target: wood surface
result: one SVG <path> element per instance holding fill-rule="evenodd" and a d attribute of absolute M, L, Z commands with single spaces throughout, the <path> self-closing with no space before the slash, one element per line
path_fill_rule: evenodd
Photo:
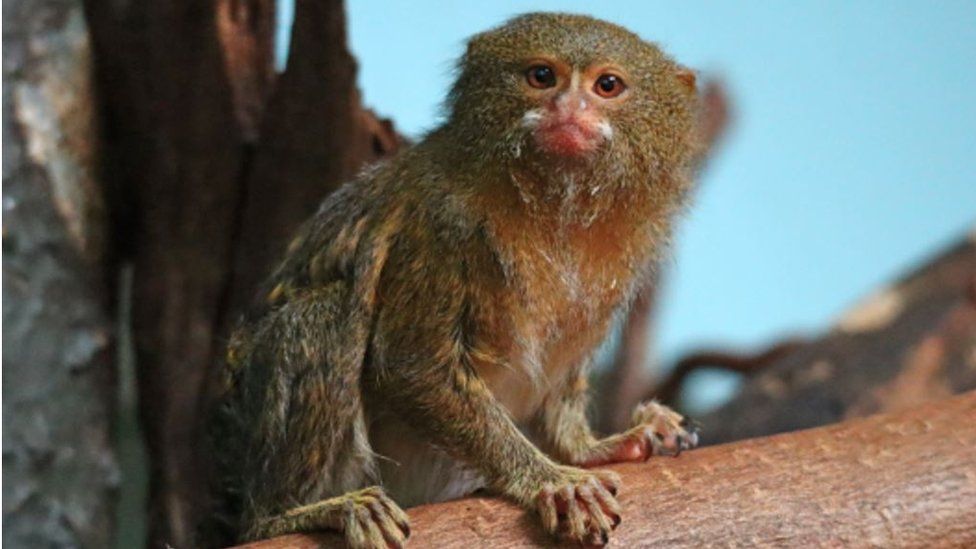
<path fill-rule="evenodd" d="M 625 480 L 619 498 L 624 507 L 623 520 L 611 537 L 610 547 L 704 547 L 708 546 L 851 547 L 975 547 L 976 539 L 976 391 L 897 412 L 850 420 L 836 425 L 695 450 L 674 458 L 655 458 L 646 463 L 614 466 Z M 484 547 L 499 548 L 557 545 L 546 537 L 533 516 L 499 498 L 475 497 L 410 509 L 412 533 L 407 547 Z M 248 549 L 340 547 L 336 534 L 315 535 L 290 535 L 247 545 Z"/>

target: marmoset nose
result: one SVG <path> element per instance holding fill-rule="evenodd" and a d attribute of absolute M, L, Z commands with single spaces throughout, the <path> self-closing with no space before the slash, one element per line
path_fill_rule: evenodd
<path fill-rule="evenodd" d="M 569 90 L 562 93 L 557 97 L 554 105 L 556 113 L 561 117 L 568 118 L 572 117 L 576 113 L 584 113 L 588 111 L 590 107 L 590 102 L 584 93 L 574 90 Z"/>

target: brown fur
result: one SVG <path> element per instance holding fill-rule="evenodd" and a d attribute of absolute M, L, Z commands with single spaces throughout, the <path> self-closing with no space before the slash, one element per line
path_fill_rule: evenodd
<path fill-rule="evenodd" d="M 620 27 L 583 16 L 530 13 L 473 38 L 459 66 L 459 77 L 449 97 L 447 122 L 401 156 L 368 171 L 329 198 L 300 231 L 268 285 L 261 304 L 240 325 L 229 348 L 224 397 L 215 430 L 222 462 L 221 493 L 229 512 L 230 529 L 245 539 L 319 528 L 342 529 L 352 545 L 397 544 L 405 538 L 404 516 L 387 496 L 404 505 L 459 496 L 482 485 L 539 511 L 545 527 L 581 541 L 605 541 L 617 510 L 613 475 L 569 466 L 611 460 L 625 441 L 643 441 L 643 430 L 598 442 L 586 425 L 586 364 L 617 313 L 629 304 L 641 275 L 663 247 L 687 187 L 693 154 L 695 95 L 684 70 L 655 47 Z M 522 117 L 537 105 L 521 80 L 529 58 L 553 59 L 566 72 L 590 73 L 610 64 L 624 74 L 629 86 L 625 99 L 598 104 L 613 136 L 585 158 L 560 159 L 536 148 Z M 387 491 L 356 492 L 376 483 Z"/>

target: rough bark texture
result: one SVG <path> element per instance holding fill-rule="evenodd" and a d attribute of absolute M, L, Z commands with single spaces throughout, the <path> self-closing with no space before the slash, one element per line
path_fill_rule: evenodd
<path fill-rule="evenodd" d="M 619 498 L 624 507 L 622 523 L 612 535 L 610 547 L 707 547 L 711 546 L 844 547 L 974 547 L 976 537 L 976 471 L 972 454 L 976 444 L 976 393 L 969 393 L 905 411 L 853 420 L 833 426 L 697 450 L 683 454 L 679 459 L 655 458 L 647 463 L 611 467 L 622 475 L 624 482 Z M 553 546 L 532 517 L 503 500 L 481 497 L 410 509 L 412 536 L 409 543 L 415 547 L 522 547 L 530 545 Z M 251 549 L 306 548 L 338 545 L 336 535 L 291 535 L 244 546 Z"/>
<path fill-rule="evenodd" d="M 298 1 L 287 68 L 278 80 L 267 108 L 258 150 L 254 157 L 252 170 L 247 174 L 230 302 L 231 311 L 236 310 L 249 301 L 271 264 L 280 257 L 288 240 L 300 224 L 312 214 L 325 196 L 361 169 L 364 163 L 394 152 L 401 143 L 389 121 L 380 121 L 362 108 L 356 86 L 356 63 L 346 47 L 345 15 L 341 1 Z"/>
<path fill-rule="evenodd" d="M 193 528 L 194 487 L 205 485 L 194 455 L 201 416 L 197 404 L 218 341 L 214 329 L 222 304 L 224 284 L 228 274 L 245 141 L 243 126 L 236 121 L 231 82 L 222 53 L 211 3 L 187 1 L 166 2 L 90 2 L 89 9 L 95 39 L 100 85 L 106 118 L 105 134 L 113 176 L 116 245 L 122 260 L 134 262 L 133 322 L 141 412 L 151 459 L 150 529 L 152 538 L 183 546 Z"/>
<path fill-rule="evenodd" d="M 134 263 L 133 318 L 142 419 L 151 460 L 150 537 L 157 544 L 188 545 L 207 483 L 200 447 L 210 367 L 222 357 L 223 335 L 236 310 L 279 254 L 285 239 L 331 189 L 366 162 L 396 147 L 395 132 L 361 108 L 355 88 L 355 63 L 346 50 L 342 2 L 298 1 L 293 47 L 286 73 L 276 80 L 272 65 L 273 0 L 155 1 L 106 2 L 91 0 L 86 7 L 93 32 L 112 184 L 111 203 L 118 261 Z"/>
<path fill-rule="evenodd" d="M 110 441 L 113 383 L 111 355 L 112 326 L 105 312 L 106 291 L 101 278 L 105 230 L 100 188 L 96 180 L 96 139 L 94 103 L 90 75 L 90 47 L 80 0 L 22 0 L 3 3 L 3 380 L 3 543 L 4 547 L 106 546 L 110 540 L 113 490 L 119 480 Z"/>
<path fill-rule="evenodd" d="M 848 312 L 830 332 L 787 353 L 751 379 L 733 401 L 699 420 L 703 425 L 703 440 L 708 443 L 724 442 L 828 424 L 848 418 L 909 407 L 928 400 L 942 398 L 976 388 L 976 237 L 975 233 L 906 278 L 878 292 Z"/>

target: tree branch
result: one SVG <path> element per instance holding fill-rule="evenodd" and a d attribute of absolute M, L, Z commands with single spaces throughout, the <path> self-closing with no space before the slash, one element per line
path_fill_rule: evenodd
<path fill-rule="evenodd" d="M 846 313 L 834 329 L 792 350 L 751 378 L 734 400 L 700 420 L 709 428 L 702 439 L 707 443 L 725 442 L 828 424 L 849 418 L 910 407 L 931 399 L 943 398 L 976 388 L 976 295 L 976 238 L 970 237 L 957 244 L 900 281 L 880 290 Z"/>
<path fill-rule="evenodd" d="M 803 345 L 805 340 L 798 338 L 790 338 L 778 342 L 767 348 L 752 354 L 735 352 L 727 350 L 705 349 L 686 355 L 677 362 L 668 377 L 656 387 L 645 394 L 642 400 L 656 399 L 662 402 L 670 404 L 677 401 L 685 382 L 691 374 L 703 369 L 712 368 L 734 372 L 749 376 L 756 374 Z"/>
<path fill-rule="evenodd" d="M 597 410 L 595 425 L 599 432 L 614 432 L 622 429 L 627 425 L 634 407 L 638 404 L 651 383 L 654 367 L 653 361 L 648 357 L 652 352 L 651 336 L 657 306 L 659 273 L 655 272 L 639 292 L 621 328 L 621 339 L 610 367 L 599 384 L 595 402 Z"/>
<path fill-rule="evenodd" d="M 612 537 L 611 546 L 703 547 L 719 543 L 729 546 L 806 546 L 961 547 L 976 544 L 976 472 L 971 455 L 976 444 L 976 391 L 906 411 L 849 421 L 838 425 L 686 452 L 679 459 L 656 458 L 647 463 L 612 467 L 625 478 L 620 500 L 624 506 L 623 521 Z M 413 547 L 514 547 L 528 544 L 553 545 L 530 515 L 500 499 L 478 497 L 411 509 Z M 252 549 L 303 548 L 338 545 L 338 536 L 328 534 L 312 536 L 292 535 L 243 546 Z"/>

